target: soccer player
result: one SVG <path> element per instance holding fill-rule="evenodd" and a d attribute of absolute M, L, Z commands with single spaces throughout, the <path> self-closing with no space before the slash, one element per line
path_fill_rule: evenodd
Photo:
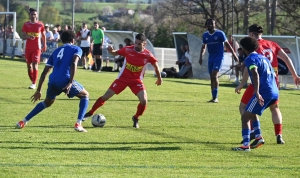
<path fill-rule="evenodd" d="M 277 87 L 275 78 L 275 74 L 268 59 L 262 55 L 255 52 L 258 47 L 258 43 L 256 39 L 251 37 L 245 37 L 239 42 L 243 50 L 247 57 L 244 62 L 245 66 L 245 69 L 247 69 L 254 89 L 254 93 L 250 100 L 247 104 L 244 112 L 242 115 L 242 129 L 243 145 L 239 147 L 231 148 L 235 151 L 250 151 L 251 148 L 257 148 L 264 144 L 264 140 L 261 133 L 260 124 L 257 114 L 261 116 L 264 110 L 270 106 L 274 105 L 278 99 L 279 92 Z M 250 144 L 250 119 L 252 122 L 255 136 L 255 140 Z"/>
<path fill-rule="evenodd" d="M 153 65 L 157 78 L 156 85 L 162 85 L 162 79 L 160 73 L 159 67 L 157 63 L 157 59 L 153 55 L 152 53 L 145 48 L 147 39 L 145 35 L 140 33 L 136 35 L 135 40 L 135 45 L 131 46 L 127 46 L 123 48 L 118 50 L 114 50 L 111 46 L 107 48 L 110 53 L 115 56 L 118 55 L 124 56 L 125 58 L 123 66 L 117 78 L 111 85 L 104 95 L 98 98 L 90 111 L 85 114 L 84 118 L 86 119 L 94 114 L 96 110 L 100 107 L 105 104 L 105 102 L 113 96 L 113 95 L 121 93 L 128 86 L 134 94 L 138 97 L 140 103 L 138 104 L 136 114 L 132 117 L 133 123 L 133 127 L 139 128 L 139 118 L 144 112 L 148 103 L 146 89 L 143 83 L 143 78 L 145 70 L 145 66 L 149 63 Z"/>
<path fill-rule="evenodd" d="M 276 82 L 279 88 L 278 75 L 278 61 L 277 56 L 279 56 L 286 64 L 294 79 L 295 84 L 297 85 L 300 83 L 300 79 L 296 72 L 296 71 L 291 60 L 281 47 L 277 43 L 268 40 L 262 39 L 263 28 L 257 24 L 253 24 L 248 28 L 249 32 L 249 36 L 255 38 L 258 42 L 259 46 L 256 51 L 258 53 L 263 55 L 269 59 L 274 70 L 276 74 Z M 279 101 L 276 101 L 274 105 L 270 106 L 270 110 L 272 114 L 272 119 L 274 126 L 274 128 L 277 144 L 283 144 L 285 143 L 282 137 L 282 116 L 281 112 L 279 108 Z M 247 104 L 252 96 L 254 90 L 253 85 L 250 84 L 245 91 L 241 100 L 239 109 L 242 116 Z M 236 92 L 239 93 L 248 78 L 248 72 L 245 70 L 243 74 L 243 78 L 240 84 L 236 89 Z M 251 139 L 254 139 L 254 135 L 251 133 Z"/>
<path fill-rule="evenodd" d="M 43 23 L 38 21 L 37 19 L 38 15 L 36 10 L 32 8 L 29 9 L 30 21 L 24 23 L 22 29 L 23 39 L 26 40 L 25 55 L 27 66 L 28 71 L 28 75 L 30 79 L 32 84 L 29 87 L 29 89 L 35 89 L 36 87 L 36 83 L 38 76 L 38 64 L 40 63 L 40 59 L 41 53 L 46 51 L 47 47 L 46 42 L 46 38 L 45 34 L 44 25 Z M 43 45 L 41 45 L 41 40 L 42 38 Z"/>
<path fill-rule="evenodd" d="M 92 50 L 93 48 L 93 56 L 95 60 L 95 64 L 96 70 L 97 72 L 101 72 L 102 64 L 103 60 L 102 57 L 102 46 L 104 42 L 104 34 L 103 30 L 99 28 L 99 26 L 98 22 L 94 22 L 94 30 L 92 30 L 92 42 L 91 42 L 93 45 Z"/>
<path fill-rule="evenodd" d="M 48 87 L 45 100 L 37 104 L 33 110 L 22 120 L 17 123 L 15 127 L 21 129 L 36 115 L 53 104 L 57 96 L 63 92 L 70 98 L 76 96 L 80 99 L 79 106 L 78 118 L 74 128 L 76 131 L 83 132 L 87 131 L 82 127 L 81 123 L 85 113 L 88 106 L 89 98 L 89 93 L 85 90 L 83 86 L 74 79 L 77 67 L 78 60 L 79 60 L 82 54 L 82 50 L 77 46 L 73 45 L 75 41 L 75 33 L 72 31 L 64 31 L 62 34 L 61 39 L 64 45 L 56 49 L 51 55 L 46 64 L 40 78 L 37 89 L 35 93 L 31 98 L 34 103 L 41 98 L 41 92 L 42 86 L 49 71 L 53 68 L 53 72 L 49 75 Z"/>
<path fill-rule="evenodd" d="M 205 25 L 207 29 L 207 31 L 203 34 L 202 38 L 203 42 L 202 47 L 200 51 L 200 57 L 199 62 L 201 66 L 202 64 L 202 58 L 207 46 L 209 55 L 208 62 L 208 69 L 210 76 L 211 83 L 211 87 L 212 99 L 208 102 L 218 103 L 218 91 L 219 83 L 218 76 L 220 69 L 221 71 L 223 61 L 224 59 L 224 43 L 226 47 L 231 52 L 233 56 L 235 61 L 238 62 L 238 58 L 236 54 L 227 40 L 224 32 L 215 28 L 215 20 L 211 19 L 207 19 Z"/>
<path fill-rule="evenodd" d="M 84 23 L 82 25 L 82 30 L 80 32 L 81 35 L 80 35 L 79 39 L 81 43 L 80 42 L 80 46 L 82 50 L 82 58 L 81 56 L 82 61 L 83 69 L 89 69 L 89 66 L 86 67 L 87 59 L 88 59 L 87 56 L 89 55 L 90 51 L 90 31 L 91 30 L 87 29 L 87 25 L 88 24 Z"/>

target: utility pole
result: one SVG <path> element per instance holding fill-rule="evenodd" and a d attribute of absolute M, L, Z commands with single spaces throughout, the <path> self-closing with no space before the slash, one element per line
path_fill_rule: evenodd
<path fill-rule="evenodd" d="M 37 7 L 36 11 L 37 9 L 37 15 L 38 13 L 37 19 L 39 16 L 39 0 L 37 0 Z"/>
<path fill-rule="evenodd" d="M 72 0 L 72 29 L 75 30 L 74 28 L 75 28 L 74 24 L 74 20 L 75 8 L 75 0 Z"/>

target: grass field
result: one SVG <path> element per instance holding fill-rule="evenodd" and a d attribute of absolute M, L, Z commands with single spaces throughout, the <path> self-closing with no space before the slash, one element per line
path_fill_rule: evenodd
<path fill-rule="evenodd" d="M 300 93 L 296 90 L 282 90 L 280 99 L 282 112 L 284 117 L 284 126 L 283 131 L 286 145 L 276 145 L 270 112 L 266 111 L 261 118 L 261 127 L 266 142 L 264 146 L 250 152 L 233 152 L 230 148 L 238 146 L 241 139 L 241 126 L 238 105 L 241 96 L 234 93 L 234 86 L 227 81 L 221 81 L 218 104 L 209 103 L 205 102 L 211 98 L 209 82 L 205 80 L 187 79 L 165 79 L 162 86 L 155 86 L 155 79 L 152 74 L 146 75 L 145 84 L 147 88 L 149 103 L 147 110 L 140 120 L 140 129 L 132 128 L 131 116 L 135 113 L 138 102 L 136 97 L 127 89 L 121 94 L 114 97 L 97 111 L 107 117 L 107 124 L 102 128 L 93 128 L 89 120 L 82 125 L 89 131 L 85 133 L 79 133 L 72 130 L 77 117 L 78 99 L 69 99 L 63 95 L 59 96 L 53 106 L 47 109 L 32 119 L 24 129 L 18 130 L 14 128 L 16 122 L 22 119 L 35 105 L 30 102 L 30 97 L 35 91 L 27 89 L 30 83 L 28 78 L 24 61 L 16 59 L 12 60 L 0 58 L 0 110 L 0 144 L 0 177 L 128 177 L 250 177 L 299 177 L 300 140 L 299 131 L 300 127 L 299 112 L 299 101 Z M 117 77 L 117 73 L 108 72 L 96 73 L 79 69 L 75 78 L 90 92 L 90 108 L 97 98 L 104 93 L 111 83 Z M 44 99 L 47 86 L 45 82 L 42 93 Z M 40 64 L 40 72 L 44 65 Z"/>

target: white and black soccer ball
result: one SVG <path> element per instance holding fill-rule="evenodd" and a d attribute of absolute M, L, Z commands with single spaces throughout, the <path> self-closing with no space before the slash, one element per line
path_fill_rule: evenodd
<path fill-rule="evenodd" d="M 106 121 L 106 119 L 104 115 L 100 114 L 96 114 L 92 117 L 91 122 L 94 127 L 103 127 L 105 125 Z"/>

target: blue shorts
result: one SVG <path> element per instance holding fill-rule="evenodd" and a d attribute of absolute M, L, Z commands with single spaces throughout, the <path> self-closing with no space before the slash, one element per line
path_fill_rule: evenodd
<path fill-rule="evenodd" d="M 254 94 L 248 103 L 245 110 L 251 113 L 256 114 L 260 116 L 261 116 L 264 110 L 275 103 L 278 99 L 279 98 L 269 99 L 264 99 L 264 105 L 262 106 L 260 105 L 256 96 Z"/>
<path fill-rule="evenodd" d="M 52 100 L 53 99 L 54 99 L 63 92 L 66 92 L 62 89 L 69 83 L 67 82 L 49 82 L 48 84 L 47 95 L 46 97 Z M 81 84 L 74 80 L 68 95 L 67 93 L 67 95 L 69 98 L 73 98 L 73 97 L 78 95 L 84 88 Z"/>
<path fill-rule="evenodd" d="M 208 62 L 208 68 L 209 74 L 211 74 L 213 70 L 220 71 L 222 67 L 223 61 L 224 60 L 219 60 L 221 61 Z"/>

